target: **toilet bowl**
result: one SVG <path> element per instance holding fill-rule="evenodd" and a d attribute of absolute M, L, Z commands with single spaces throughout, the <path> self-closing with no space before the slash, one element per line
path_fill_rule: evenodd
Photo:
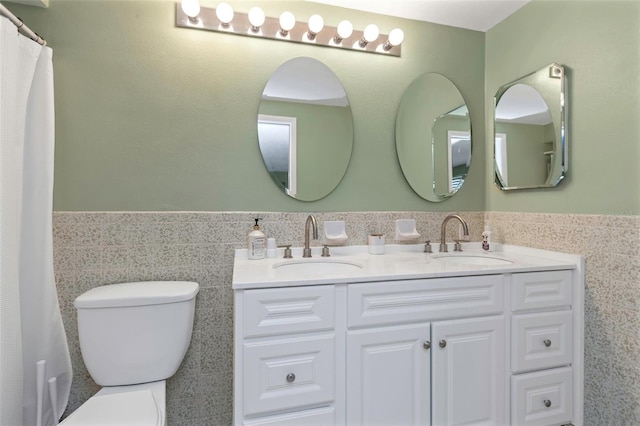
<path fill-rule="evenodd" d="M 199 288 L 198 283 L 173 281 L 151 281 L 108 285 L 94 288 L 78 297 L 74 302 L 78 315 L 78 332 L 83 360 L 94 381 L 103 387 L 61 423 L 65 426 L 164 426 L 166 422 L 166 379 L 172 376 L 178 369 L 190 344 L 195 310 L 195 298 Z"/>
<path fill-rule="evenodd" d="M 138 385 L 104 387 L 59 424 L 66 426 L 162 426 L 166 425 L 165 416 L 165 392 L 166 384 L 165 380 Z"/>

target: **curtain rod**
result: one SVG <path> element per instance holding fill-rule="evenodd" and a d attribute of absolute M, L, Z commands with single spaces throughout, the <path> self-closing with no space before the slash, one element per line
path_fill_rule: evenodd
<path fill-rule="evenodd" d="M 41 45 L 46 45 L 46 41 L 24 24 L 21 19 L 17 17 L 4 6 L 0 2 L 0 15 L 5 17 L 9 19 L 17 28 L 20 33 Z"/>

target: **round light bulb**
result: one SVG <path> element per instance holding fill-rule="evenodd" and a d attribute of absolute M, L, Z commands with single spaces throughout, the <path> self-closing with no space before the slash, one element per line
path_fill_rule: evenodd
<path fill-rule="evenodd" d="M 308 23 L 309 30 L 311 33 L 316 34 L 320 32 L 324 27 L 324 22 L 323 18 L 319 15 L 315 14 L 310 17 Z"/>
<path fill-rule="evenodd" d="M 296 22 L 295 17 L 292 12 L 284 11 L 280 16 L 279 21 L 281 29 L 286 32 L 290 31 L 294 27 Z"/>
<path fill-rule="evenodd" d="M 351 36 L 353 32 L 353 26 L 351 22 L 347 20 L 343 20 L 338 24 L 337 29 L 338 36 L 342 39 L 343 39 L 347 38 Z"/>
<path fill-rule="evenodd" d="M 192 20 L 198 16 L 200 12 L 200 5 L 198 0 L 181 0 L 181 8 L 184 13 Z"/>
<path fill-rule="evenodd" d="M 388 42 L 393 46 L 397 46 L 401 44 L 404 40 L 404 33 L 401 29 L 397 28 L 395 28 L 389 33 Z"/>
<path fill-rule="evenodd" d="M 376 40 L 379 36 L 380 31 L 378 27 L 374 24 L 370 24 L 365 27 L 364 32 L 364 40 L 368 42 L 372 42 Z"/>
<path fill-rule="evenodd" d="M 223 24 L 227 25 L 233 20 L 234 14 L 233 8 L 227 3 L 223 2 L 224 3 L 220 3 L 216 9 L 216 16 Z"/>
<path fill-rule="evenodd" d="M 258 28 L 264 24 L 265 20 L 265 14 L 263 10 L 259 7 L 255 6 L 250 9 L 248 13 L 248 18 L 250 22 L 253 27 Z"/>

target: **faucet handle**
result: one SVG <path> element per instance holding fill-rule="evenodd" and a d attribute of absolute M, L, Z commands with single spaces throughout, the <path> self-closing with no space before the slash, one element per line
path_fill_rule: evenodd
<path fill-rule="evenodd" d="M 424 253 L 432 253 L 432 248 L 430 239 L 425 241 Z"/>
<path fill-rule="evenodd" d="M 288 259 L 289 259 L 293 257 L 292 254 L 291 246 L 290 244 L 288 245 L 280 245 L 277 247 L 284 248 L 284 253 L 283 258 Z"/>
<path fill-rule="evenodd" d="M 325 244 L 323 247 L 321 257 L 330 257 L 329 249 L 328 245 Z"/>
<path fill-rule="evenodd" d="M 454 250 L 455 251 L 459 252 L 463 251 L 462 248 L 462 246 L 460 242 L 462 240 L 457 239 L 453 241 L 455 241 Z"/>

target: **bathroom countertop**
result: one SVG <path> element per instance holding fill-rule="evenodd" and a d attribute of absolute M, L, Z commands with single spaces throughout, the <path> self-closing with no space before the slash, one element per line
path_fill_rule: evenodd
<path fill-rule="evenodd" d="M 478 248 L 480 242 L 463 243 L 463 252 L 454 252 L 451 244 L 447 255 L 459 256 L 461 255 L 505 259 L 514 263 L 495 265 L 478 265 L 454 263 L 437 258 L 443 254 L 437 252 L 437 245 L 433 247 L 434 253 L 423 253 L 424 244 L 400 245 L 386 245 L 384 254 L 377 255 L 369 254 L 367 245 L 330 247 L 331 258 L 321 257 L 321 247 L 312 247 L 312 258 L 302 258 L 302 248 L 292 248 L 293 259 L 283 259 L 283 249 L 278 249 L 277 257 L 258 260 L 248 260 L 247 249 L 237 249 L 235 253 L 232 287 L 236 290 L 254 288 L 287 287 L 324 284 L 351 283 L 428 278 L 482 275 L 508 273 L 573 269 L 577 268 L 579 256 L 562 253 L 517 246 L 494 244 L 495 251 L 485 252 Z M 285 263 L 326 262 L 354 263 L 361 266 L 345 272 L 321 273 L 310 271 L 302 272 L 273 267 Z"/>

